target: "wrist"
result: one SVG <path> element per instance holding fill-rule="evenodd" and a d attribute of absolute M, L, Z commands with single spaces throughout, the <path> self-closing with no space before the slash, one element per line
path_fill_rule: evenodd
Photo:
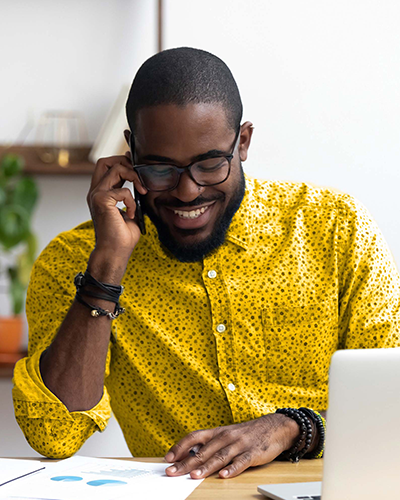
<path fill-rule="evenodd" d="M 299 440 L 300 434 L 300 428 L 297 422 L 283 414 L 275 413 L 276 418 L 280 418 L 280 424 L 282 431 L 282 440 L 281 438 L 282 446 L 282 452 L 287 450 L 293 447 L 295 443 Z"/>
<path fill-rule="evenodd" d="M 96 247 L 91 254 L 88 263 L 87 270 L 96 280 L 115 285 L 120 285 L 125 273 L 130 254 L 125 256 L 121 251 L 121 254 L 114 251 L 109 251 Z"/>

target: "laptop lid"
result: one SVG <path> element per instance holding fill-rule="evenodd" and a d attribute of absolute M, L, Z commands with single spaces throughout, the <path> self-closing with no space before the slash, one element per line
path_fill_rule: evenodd
<path fill-rule="evenodd" d="M 327 437 L 325 451 L 322 490 L 322 500 L 375 500 L 379 498 L 400 498 L 400 348 L 391 349 L 345 350 L 338 351 L 332 356 L 329 383 L 329 408 L 327 418 Z M 320 483 L 295 483 L 291 484 L 260 485 L 258 491 L 272 499 L 293 500 L 299 498 L 318 498 Z"/>
<path fill-rule="evenodd" d="M 400 498 L 400 348 L 389 349 L 347 350 L 337 351 L 332 357 L 330 371 L 329 396 L 329 407 L 327 417 L 327 435 L 323 474 L 322 495 L 323 500 L 355 499 L 370 500 L 378 498 Z"/>

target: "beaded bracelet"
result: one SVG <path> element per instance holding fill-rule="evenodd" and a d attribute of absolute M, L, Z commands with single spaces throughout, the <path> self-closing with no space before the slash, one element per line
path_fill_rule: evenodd
<path fill-rule="evenodd" d="M 297 463 L 308 451 L 311 445 L 312 439 L 312 426 L 311 421 L 303 411 L 291 408 L 283 408 L 276 410 L 276 412 L 284 415 L 296 421 L 300 428 L 300 437 L 293 447 L 285 451 L 276 458 L 289 460 L 294 463 Z M 303 444 L 304 445 L 301 450 L 299 450 Z"/>
<path fill-rule="evenodd" d="M 303 458 L 312 459 L 322 458 L 324 453 L 325 440 L 326 430 L 326 422 L 324 418 L 317 412 L 311 409 L 303 407 L 299 410 L 304 412 L 313 422 L 316 426 L 318 432 L 319 438 L 318 444 L 314 450 L 310 453 L 305 454 Z"/>

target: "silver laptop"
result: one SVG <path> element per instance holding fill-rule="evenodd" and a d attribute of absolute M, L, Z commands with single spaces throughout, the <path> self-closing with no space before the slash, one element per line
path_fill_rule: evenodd
<path fill-rule="evenodd" d="M 322 500 L 372 500 L 380 499 L 391 500 L 400 499 L 400 347 L 391 349 L 367 349 L 338 351 L 333 355 L 330 368 L 329 397 L 329 406 L 327 418 L 327 436 L 323 471 Z M 321 498 L 321 482 L 312 483 L 268 484 L 259 486 L 258 491 L 269 498 L 276 500 L 308 500 Z"/>

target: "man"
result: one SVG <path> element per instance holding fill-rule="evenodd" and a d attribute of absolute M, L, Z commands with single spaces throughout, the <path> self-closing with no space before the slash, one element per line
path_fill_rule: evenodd
<path fill-rule="evenodd" d="M 56 237 L 42 253 L 33 270 L 27 303 L 30 332 L 29 357 L 16 364 L 14 395 L 16 417 L 31 446 L 44 455 L 61 458 L 73 454 L 94 431 L 104 429 L 112 406 L 133 456 L 158 456 L 166 453 L 168 476 L 190 473 L 196 479 L 218 471 L 221 477 L 233 477 L 249 467 L 269 462 L 288 449 L 307 447 L 310 454 L 317 448 L 321 435 L 314 421 L 310 426 L 307 445 L 300 432 L 301 422 L 275 412 L 279 407 L 326 409 L 329 359 L 337 348 L 399 347 L 400 282 L 398 273 L 379 231 L 366 211 L 349 196 L 299 183 L 260 182 L 244 176 L 241 163 L 246 160 L 253 130 L 250 122 L 241 123 L 242 105 L 236 84 L 226 64 L 209 53 L 185 47 L 162 52 L 146 61 L 135 77 L 127 104 L 127 114 L 131 132 L 125 135 L 134 155 L 101 159 L 96 166 L 87 200 L 94 220 Z M 146 235 L 140 235 L 136 202 L 124 181 L 133 181 L 145 213 Z M 87 268 L 89 275 L 76 281 L 78 292 L 75 300 L 74 276 Z M 127 211 L 120 211 L 115 204 L 122 201 Z M 121 283 L 125 289 L 118 304 Z"/>

